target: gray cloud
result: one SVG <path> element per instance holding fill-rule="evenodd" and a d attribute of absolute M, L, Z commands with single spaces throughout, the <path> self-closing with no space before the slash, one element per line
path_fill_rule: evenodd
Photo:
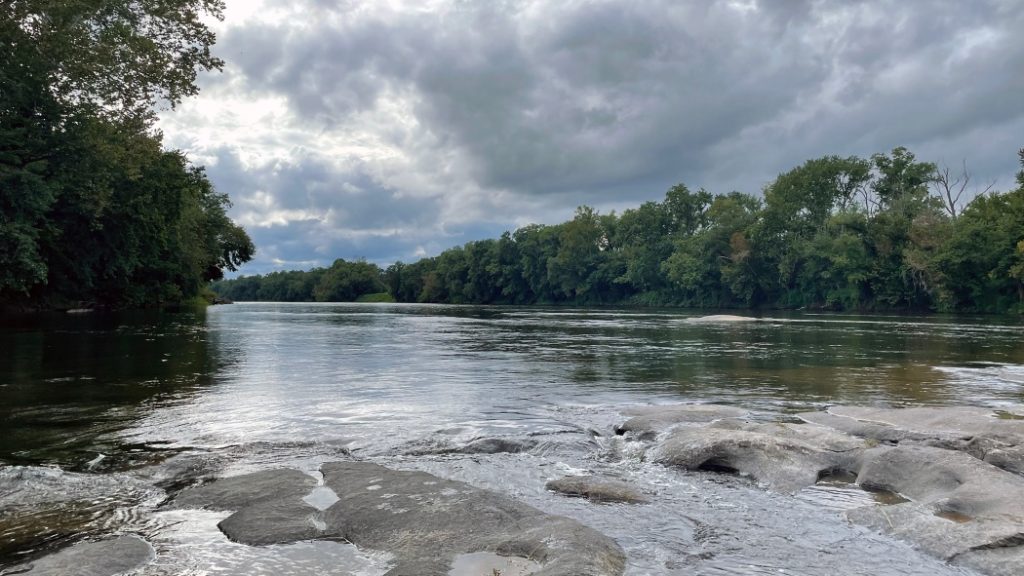
<path fill-rule="evenodd" d="M 469 240 L 462 231 L 446 231 L 438 227 L 440 204 L 437 199 L 426 197 L 406 197 L 399 191 L 384 187 L 365 174 L 357 171 L 340 171 L 322 159 L 310 158 L 300 163 L 279 162 L 248 169 L 231 149 L 217 149 L 206 171 L 220 189 L 232 191 L 232 217 L 245 226 L 259 249 L 256 260 L 245 269 L 251 274 L 279 268 L 304 268 L 327 265 L 336 258 L 363 258 L 380 263 L 414 259 L 418 252 L 437 251 L 453 243 Z M 487 235 L 500 234 L 501 228 L 485 227 L 480 233 Z M 438 243 L 438 238 L 450 238 L 451 242 Z"/>
<path fill-rule="evenodd" d="M 451 2 L 426 11 L 417 3 L 397 9 L 380 3 L 309 1 L 281 3 L 288 17 L 226 25 L 219 50 L 229 64 L 229 74 L 208 81 L 208 98 L 231 94 L 283 99 L 286 110 L 285 129 L 229 144 L 240 150 L 257 143 L 264 152 L 259 163 L 220 157 L 210 176 L 237 200 L 236 215 L 278 214 L 284 221 L 253 234 L 288 261 L 313 260 L 326 249 L 346 258 L 361 247 L 378 259 L 409 258 L 418 250 L 437 249 L 532 220 L 557 221 L 569 216 L 574 205 L 623 206 L 659 197 L 668 186 L 680 181 L 722 192 L 732 189 L 756 192 L 779 172 L 824 154 L 868 154 L 905 144 L 925 159 L 972 166 L 978 181 L 997 179 L 1010 187 L 1024 127 L 1024 36 L 1024 12 L 1015 0 L 919 3 L 882 0 L 639 2 Z M 286 163 L 266 157 L 277 139 L 290 151 Z M 303 151 L 307 135 L 335 148 Z M 201 143 L 171 137 L 209 158 Z"/>

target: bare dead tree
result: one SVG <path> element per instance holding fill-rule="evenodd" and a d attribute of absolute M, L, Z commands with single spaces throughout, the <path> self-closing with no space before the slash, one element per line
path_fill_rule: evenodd
<path fill-rule="evenodd" d="M 962 200 L 971 178 L 965 159 L 962 163 L 962 171 L 956 176 L 951 175 L 949 167 L 945 166 L 936 169 L 932 182 L 932 186 L 935 190 L 936 194 L 942 202 L 944 208 L 954 221 L 962 211 Z M 996 181 L 992 181 L 982 192 L 975 192 L 973 197 L 987 193 L 994 187 Z"/>
<path fill-rule="evenodd" d="M 857 190 L 861 198 L 867 217 L 870 218 L 879 211 L 879 203 L 874 193 L 869 185 L 865 184 L 858 187 Z"/>

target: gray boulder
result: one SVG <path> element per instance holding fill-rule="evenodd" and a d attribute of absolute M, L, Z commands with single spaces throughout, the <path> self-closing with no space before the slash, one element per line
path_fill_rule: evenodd
<path fill-rule="evenodd" d="M 648 499 L 640 492 L 625 482 L 596 476 L 572 476 L 546 482 L 546 489 L 569 496 L 582 497 L 594 502 L 603 503 L 647 503 Z"/>
<path fill-rule="evenodd" d="M 270 470 L 221 479 L 182 491 L 173 501 L 173 507 L 235 511 L 232 515 L 220 522 L 219 527 L 230 540 L 251 545 L 263 545 L 294 542 L 326 536 L 324 527 L 319 518 L 321 512 L 303 500 L 317 485 L 317 481 L 307 474 L 294 470 Z"/>
<path fill-rule="evenodd" d="M 155 556 L 153 548 L 145 541 L 137 537 L 128 535 L 104 540 L 81 542 L 23 566 L 14 568 L 8 573 L 26 576 L 115 576 L 136 570 L 152 561 Z"/>
<path fill-rule="evenodd" d="M 842 470 L 853 470 L 864 447 L 863 442 L 822 427 L 808 424 L 761 424 L 727 420 L 702 428 L 679 427 L 654 449 L 653 455 L 656 462 L 689 470 L 735 473 L 749 477 L 770 489 L 781 492 L 793 492 L 814 484 L 825 474 Z"/>
<path fill-rule="evenodd" d="M 1020 562 L 1012 571 L 1007 571 L 1015 559 L 1024 559 L 1024 478 L 994 467 L 964 453 L 927 446 L 902 446 L 893 448 L 884 447 L 868 450 L 863 455 L 856 482 L 866 488 L 892 491 L 909 498 L 911 502 L 893 506 L 860 508 L 846 513 L 851 520 L 910 541 L 932 554 L 957 564 L 966 565 L 988 574 L 1020 574 Z"/>
<path fill-rule="evenodd" d="M 1020 475 L 1024 469 L 1024 419 L 998 418 L 995 410 L 978 407 L 921 407 L 893 409 L 847 406 L 835 406 L 824 412 L 801 413 L 799 417 L 809 422 L 831 427 L 849 434 L 884 443 L 894 444 L 909 442 L 962 451 Z"/>
<path fill-rule="evenodd" d="M 622 575 L 625 563 L 624 553 L 613 540 L 568 518 L 552 516 L 498 494 L 478 489 L 464 483 L 446 480 L 423 472 L 395 471 L 374 464 L 359 462 L 326 463 L 322 468 L 326 485 L 337 493 L 340 500 L 325 512 L 328 529 L 356 545 L 393 554 L 396 564 L 387 574 L 391 576 L 447 575 L 456 557 L 462 554 L 485 551 L 526 558 L 543 566 L 536 576 L 603 575 Z"/>

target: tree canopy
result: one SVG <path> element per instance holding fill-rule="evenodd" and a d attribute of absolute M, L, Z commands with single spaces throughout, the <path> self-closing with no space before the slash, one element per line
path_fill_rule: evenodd
<path fill-rule="evenodd" d="M 766 187 L 763 198 L 736 192 L 716 195 L 679 184 L 669 189 L 662 202 L 648 202 L 619 214 L 601 214 L 589 207 L 580 207 L 571 220 L 555 225 L 530 225 L 492 239 L 471 242 L 413 263 L 396 263 L 381 272 L 381 280 L 396 300 L 406 302 L 545 304 L 619 304 L 731 308 L 742 307 L 925 311 L 1024 312 L 1024 150 L 1016 190 L 978 195 L 956 218 L 929 184 L 937 175 L 936 165 L 920 161 L 904 147 L 867 158 L 828 156 L 811 160 L 780 175 Z M 219 283 L 216 288 L 236 299 L 274 299 L 277 294 L 260 289 L 287 277 L 291 283 L 327 273 L 321 269 L 308 272 L 284 272 Z M 303 299 L 313 300 L 317 293 L 306 290 Z"/>
<path fill-rule="evenodd" d="M 205 283 L 251 259 L 255 247 L 244 231 L 227 217 L 228 197 L 215 191 L 201 168 L 192 166 L 181 152 L 164 150 L 159 135 L 152 128 L 154 106 L 174 105 L 199 91 L 195 82 L 198 71 L 220 68 L 221 62 L 209 53 L 215 37 L 202 20 L 203 15 L 219 17 L 224 4 L 210 0 L 12 0 L 0 9 L 0 304 L 40 307 L 75 305 L 134 306 L 176 302 L 194 297 Z"/>

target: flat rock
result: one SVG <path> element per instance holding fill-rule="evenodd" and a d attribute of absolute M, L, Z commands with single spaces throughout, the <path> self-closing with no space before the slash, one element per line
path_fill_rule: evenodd
<path fill-rule="evenodd" d="M 654 461 L 689 470 L 735 473 L 750 477 L 770 489 L 782 492 L 794 492 L 816 483 L 823 474 L 838 470 L 853 470 L 864 445 L 862 441 L 840 434 L 826 428 L 809 424 L 757 424 L 747 422 L 725 420 L 703 428 L 677 428 L 654 449 Z"/>
<path fill-rule="evenodd" d="M 294 470 L 281 469 L 264 471 L 238 476 L 225 478 L 184 490 L 177 495 L 172 504 L 175 508 L 199 508 L 213 510 L 234 511 L 232 515 L 220 522 L 218 526 L 231 541 L 252 545 L 262 545 L 286 543 L 323 537 L 325 529 L 319 519 L 320 511 L 303 500 L 317 485 L 317 481 L 307 474 Z"/>
<path fill-rule="evenodd" d="M 361 462 L 325 463 L 322 468 L 326 485 L 334 490 L 340 500 L 324 513 L 328 531 L 358 546 L 391 553 L 396 563 L 387 576 L 446 576 L 458 556 L 476 552 L 488 552 L 527 559 L 542 565 L 536 576 L 621 575 L 625 564 L 624 553 L 613 540 L 571 519 L 550 515 L 501 495 L 421 472 L 391 470 L 374 464 Z"/>
<path fill-rule="evenodd" d="M 81 542 L 23 566 L 14 568 L 8 573 L 29 576 L 113 576 L 133 571 L 151 562 L 155 555 L 153 548 L 143 539 L 128 535 L 104 540 Z"/>
<path fill-rule="evenodd" d="M 583 497 L 593 502 L 604 503 L 645 503 L 649 500 L 640 492 L 625 482 L 596 476 L 571 476 L 547 482 L 546 489 L 569 496 Z"/>
<path fill-rule="evenodd" d="M 278 501 L 292 499 L 300 499 L 311 492 L 317 485 L 316 479 L 302 472 L 288 469 L 277 469 L 224 478 L 183 490 L 174 498 L 173 506 L 177 508 L 197 508 L 213 510 L 235 511 L 251 505 L 267 501 Z"/>
<path fill-rule="evenodd" d="M 465 555 L 485 552 L 539 563 L 537 576 L 622 575 L 626 556 L 613 540 L 571 519 L 549 515 L 504 496 L 421 472 L 397 471 L 361 461 L 323 464 L 324 488 L 332 490 L 339 499 L 322 512 L 303 501 L 318 483 L 309 476 L 295 470 L 273 470 L 222 479 L 181 492 L 172 504 L 177 507 L 194 507 L 235 511 L 218 525 L 231 540 L 245 544 L 258 545 L 316 539 L 344 540 L 363 548 L 391 554 L 395 562 L 387 576 L 447 576 L 457 560 L 465 561 Z"/>
<path fill-rule="evenodd" d="M 926 446 L 876 447 L 863 453 L 857 481 L 864 488 L 894 491 L 912 500 L 900 505 L 854 509 L 846 514 L 851 520 L 910 541 L 932 554 L 951 562 L 969 566 L 987 574 L 1020 573 L 1006 571 L 1012 559 L 1019 558 L 1024 550 L 1024 478 L 996 468 L 965 453 Z"/>
<path fill-rule="evenodd" d="M 914 442 L 964 452 L 1020 475 L 1024 470 L 1024 419 L 999 418 L 995 410 L 977 407 L 922 407 L 893 409 L 847 406 L 835 406 L 824 412 L 801 413 L 799 417 L 809 422 L 831 427 L 849 434 L 885 443 Z"/>
<path fill-rule="evenodd" d="M 737 407 L 711 404 L 676 404 L 674 405 L 662 405 L 630 407 L 622 411 L 623 415 L 633 416 L 615 429 L 617 434 L 635 433 L 644 437 L 652 437 L 674 425 L 686 423 L 691 424 L 703 424 L 726 418 L 739 418 L 747 415 L 748 411 Z"/>

